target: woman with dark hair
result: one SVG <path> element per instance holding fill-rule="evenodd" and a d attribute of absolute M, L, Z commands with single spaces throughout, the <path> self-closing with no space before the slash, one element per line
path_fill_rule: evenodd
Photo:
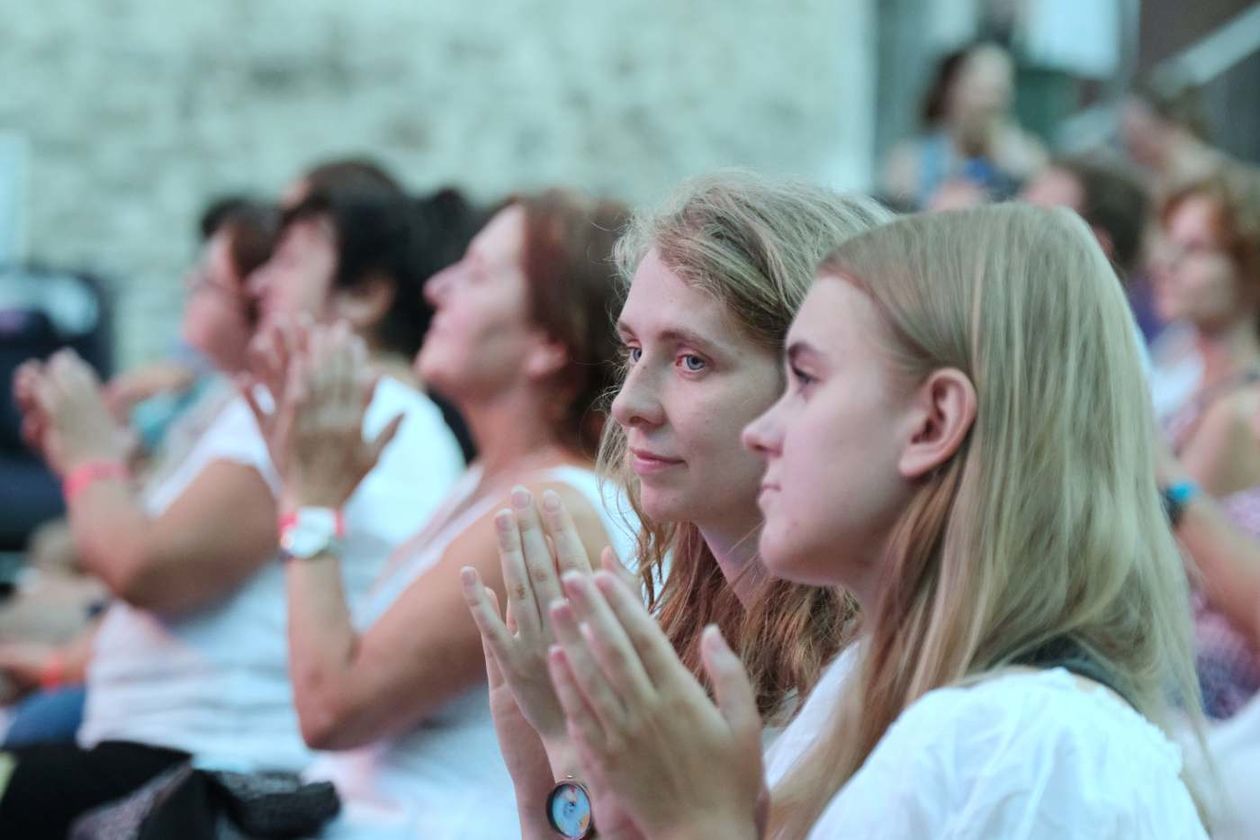
<path fill-rule="evenodd" d="M 927 208 L 943 203 L 947 194 L 953 202 L 973 193 L 972 201 L 999 200 L 1011 197 L 1021 181 L 1042 167 L 1046 156 L 1039 142 L 1019 127 L 1010 112 L 1014 85 L 1012 60 L 1004 48 L 990 42 L 979 42 L 950 52 L 940 61 L 922 107 L 920 136 L 898 144 L 888 157 L 882 189 L 890 198 L 914 207 Z"/>
<path fill-rule="evenodd" d="M 57 355 L 47 365 L 31 364 L 18 388 L 31 438 L 63 478 L 74 542 L 86 569 L 100 578 L 115 598 L 103 617 L 87 675 L 87 704 L 77 743 L 23 752 L 0 802 L 0 835 L 61 838 L 78 814 L 129 793 L 168 768 L 191 759 L 203 770 L 298 772 L 312 761 L 294 709 L 285 632 L 285 573 L 276 561 L 280 481 L 246 399 L 231 400 L 178 463 L 141 492 L 134 486 L 96 380 L 77 356 Z M 345 507 L 346 592 L 357 600 L 375 576 L 380 558 L 428 518 L 462 470 L 462 458 L 437 409 L 413 383 L 405 354 L 420 343 L 420 282 L 412 254 L 411 208 L 403 199 L 389 195 L 319 191 L 287 218 L 274 256 L 237 292 L 243 312 L 256 304 L 264 324 L 303 316 L 319 322 L 343 321 L 367 342 L 370 368 L 377 380 L 360 433 L 376 438 L 392 419 L 407 418 L 404 426 Z M 247 346 L 244 335 L 223 347 L 240 359 Z"/>
<path fill-rule="evenodd" d="M 592 464 L 603 420 L 596 403 L 613 382 L 617 344 L 608 315 L 616 301 L 611 248 L 625 217 L 621 206 L 555 190 L 508 201 L 473 240 L 462 260 L 430 279 L 424 291 L 436 312 L 414 366 L 419 377 L 454 403 L 466 417 L 480 455 L 426 526 L 391 555 L 366 600 L 347 599 L 340 580 L 351 569 L 335 542 L 338 514 L 390 434 L 365 442 L 360 432 L 365 377 L 364 346 L 342 331 L 315 330 L 287 367 L 278 359 L 268 377 L 279 409 L 263 423 L 282 476 L 285 519 L 281 539 L 296 559 L 286 566 L 291 675 L 303 736 L 312 747 L 332 751 L 309 775 L 334 781 L 346 807 L 327 833 L 336 837 L 502 838 L 517 828 L 511 785 L 496 741 L 485 690 L 485 665 L 480 636 L 463 603 L 460 569 L 471 566 L 508 603 L 522 582 L 503 578 L 498 557 L 499 507 L 507 496 L 521 513 L 564 499 L 587 551 L 621 540 L 599 490 Z"/>

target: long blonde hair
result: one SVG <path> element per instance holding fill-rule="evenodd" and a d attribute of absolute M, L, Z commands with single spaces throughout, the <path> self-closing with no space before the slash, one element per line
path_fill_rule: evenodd
<path fill-rule="evenodd" d="M 642 258 L 654 247 L 666 265 L 690 285 L 716 298 L 751 341 L 778 353 L 792 319 L 806 295 L 819 259 L 851 236 L 890 219 L 892 215 L 870 199 L 842 197 L 830 191 L 790 181 L 769 179 L 742 172 L 726 172 L 685 183 L 658 211 L 636 216 L 617 246 L 616 258 L 627 286 Z M 606 425 L 600 451 L 601 473 L 618 477 L 641 524 L 637 539 L 638 561 L 651 606 L 685 664 L 703 680 L 699 651 L 700 633 L 707 624 L 716 623 L 741 656 L 752 677 L 762 715 L 773 716 L 792 692 L 802 696 L 811 688 L 825 664 L 845 640 L 854 609 L 851 600 L 839 591 L 765 580 L 745 611 L 694 523 L 653 522 L 641 508 L 638 478 L 625 466 L 626 435 L 616 423 Z M 756 539 L 756 528 L 750 525 L 749 539 Z M 661 578 L 668 556 L 668 574 Z"/>
<path fill-rule="evenodd" d="M 896 717 L 925 693 L 1019 662 L 1050 642 L 1069 641 L 1107 671 L 1115 688 L 1149 719 L 1169 725 L 1169 688 L 1185 709 L 1199 709 L 1191 654 L 1187 582 L 1156 488 L 1153 423 L 1127 303 L 1106 259 L 1083 222 L 1066 211 L 1001 205 L 898 221 L 851 240 L 823 261 L 820 282 L 850 282 L 871 296 L 887 328 L 893 369 L 915 383 L 941 367 L 957 368 L 972 380 L 978 397 L 975 423 L 959 452 L 921 484 L 889 537 L 879 601 L 868 607 L 859 664 L 822 739 L 775 791 L 773 837 L 803 837 L 829 800 L 854 775 Z"/>

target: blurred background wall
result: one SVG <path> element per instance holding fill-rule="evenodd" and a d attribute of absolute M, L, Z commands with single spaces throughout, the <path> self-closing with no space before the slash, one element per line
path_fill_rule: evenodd
<path fill-rule="evenodd" d="M 170 343 L 182 294 L 178 278 L 193 250 L 195 217 L 208 196 L 230 190 L 277 191 L 310 160 L 346 153 L 371 153 L 416 188 L 453 183 L 484 199 L 533 185 L 563 183 L 640 202 L 653 200 L 686 175 L 735 164 L 798 174 L 853 188 L 865 187 L 872 167 L 873 0 L 785 0 L 729 3 L 710 0 L 616 0 L 598 4 L 571 0 L 220 0 L 187 4 L 159 0 L 51 0 L 7 4 L 0 30 L 0 125 L 11 148 L 25 148 L 22 248 L 33 259 L 102 272 L 116 292 L 119 360 L 124 365 L 158 354 Z"/>

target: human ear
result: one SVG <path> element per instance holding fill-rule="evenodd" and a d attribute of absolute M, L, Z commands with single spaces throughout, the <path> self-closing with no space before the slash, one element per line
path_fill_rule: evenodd
<path fill-rule="evenodd" d="M 958 452 L 974 424 L 977 406 L 976 392 L 971 380 L 958 369 L 944 368 L 934 372 L 919 386 L 911 400 L 911 433 L 898 461 L 898 467 L 903 477 L 909 480 L 921 478 L 944 464 Z"/>
<path fill-rule="evenodd" d="M 562 342 L 540 333 L 536 340 L 532 342 L 530 349 L 526 352 L 524 369 L 527 376 L 539 380 L 547 379 L 561 372 L 569 362 L 569 350 Z"/>

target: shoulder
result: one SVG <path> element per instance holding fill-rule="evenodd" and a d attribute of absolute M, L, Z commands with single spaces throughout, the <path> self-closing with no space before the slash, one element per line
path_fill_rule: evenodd
<path fill-rule="evenodd" d="M 1144 836 L 1161 822 L 1197 829 L 1196 811 L 1181 778 L 1181 752 L 1159 730 L 1102 687 L 1083 687 L 1065 670 L 1012 672 L 971 685 L 933 690 L 909 707 L 886 733 L 863 766 L 833 803 L 856 819 L 892 807 L 906 814 L 907 824 L 949 826 L 945 836 L 1073 836 Z"/>

